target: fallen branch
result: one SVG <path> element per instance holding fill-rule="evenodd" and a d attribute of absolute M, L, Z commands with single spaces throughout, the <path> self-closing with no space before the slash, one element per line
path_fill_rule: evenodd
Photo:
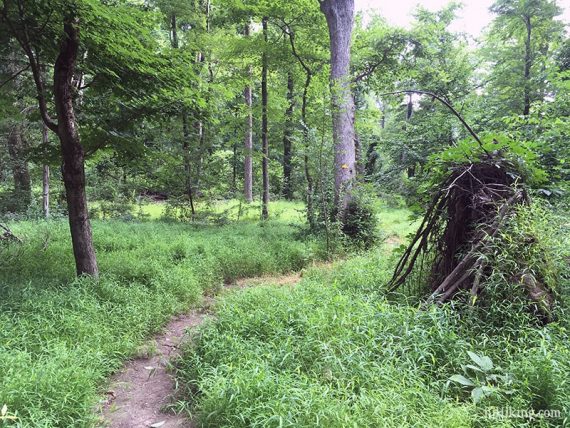
<path fill-rule="evenodd" d="M 15 241 L 21 243 L 23 242 L 20 238 L 15 235 L 9 228 L 1 224 L 0 225 L 0 229 L 4 229 L 4 233 L 0 236 L 0 240 L 9 241 Z"/>

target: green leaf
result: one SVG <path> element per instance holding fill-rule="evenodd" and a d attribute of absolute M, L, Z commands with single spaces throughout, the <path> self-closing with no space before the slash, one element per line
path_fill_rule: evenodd
<path fill-rule="evenodd" d="M 476 387 L 478 388 L 474 388 L 471 392 L 471 395 L 472 399 L 475 404 L 479 403 L 484 396 L 485 396 L 485 392 L 484 391 L 481 387 Z"/>
<path fill-rule="evenodd" d="M 483 373 L 483 371 L 480 367 L 473 365 L 469 364 L 463 367 L 467 368 L 472 369 L 472 370 Z"/>
<path fill-rule="evenodd" d="M 493 369 L 493 365 L 492 360 L 488 357 L 484 356 L 480 356 L 471 351 L 467 351 L 468 354 L 474 363 L 478 366 L 485 372 L 487 372 Z"/>
<path fill-rule="evenodd" d="M 467 378 L 462 375 L 457 374 L 450 377 L 450 379 L 451 381 L 456 382 L 462 385 L 467 386 L 474 386 L 474 384 L 471 380 Z"/>

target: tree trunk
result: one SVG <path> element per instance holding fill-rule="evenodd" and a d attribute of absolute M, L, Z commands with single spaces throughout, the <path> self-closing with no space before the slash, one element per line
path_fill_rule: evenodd
<path fill-rule="evenodd" d="M 309 129 L 307 121 L 307 114 L 308 92 L 311 82 L 313 73 L 311 69 L 297 52 L 295 42 L 295 33 L 290 27 L 288 32 L 292 53 L 304 70 L 306 78 L 303 89 L 301 111 L 301 123 L 305 148 L 304 153 L 304 170 L 307 187 L 306 195 L 307 211 L 307 219 L 311 230 L 316 230 L 316 225 L 313 198 L 314 189 L 313 180 L 310 170 L 309 161 L 309 156 L 310 138 Z"/>
<path fill-rule="evenodd" d="M 189 200 L 191 208 L 191 213 L 193 218 L 195 215 L 195 209 L 194 204 L 191 168 L 190 143 L 191 138 L 190 133 L 188 119 L 188 112 L 184 109 L 182 114 L 183 132 L 183 155 L 184 167 L 185 183 L 185 187 Z"/>
<path fill-rule="evenodd" d="M 531 96 L 530 94 L 531 90 L 530 86 L 531 82 L 530 82 L 532 62 L 531 39 L 532 29 L 531 20 L 531 16 L 525 16 L 524 19 L 527 32 L 525 42 L 525 52 L 524 75 L 524 102 L 523 115 L 528 116 L 530 112 L 531 102 Z"/>
<path fill-rule="evenodd" d="M 253 146 L 253 134 L 252 130 L 253 126 L 252 103 L 252 90 L 250 86 L 247 86 L 244 91 L 244 97 L 247 113 L 244 141 L 244 149 L 245 153 L 244 162 L 244 195 L 246 202 L 251 203 L 253 200 L 253 164 L 252 160 Z"/>
<path fill-rule="evenodd" d="M 204 156 L 204 150 L 203 125 L 202 120 L 195 120 L 193 123 L 193 134 L 195 139 L 197 143 L 198 150 L 196 162 L 196 167 L 194 185 L 195 192 L 199 192 Z"/>
<path fill-rule="evenodd" d="M 191 140 L 188 122 L 188 114 L 185 107 L 182 112 L 183 140 L 182 148 L 183 152 L 184 183 L 184 187 L 190 203 L 192 217 L 195 217 L 195 211 L 193 199 L 193 193 L 191 173 L 190 139 Z M 176 14 L 172 14 L 170 19 L 171 33 L 171 45 L 173 49 L 179 49 L 178 34 L 178 27 Z"/>
<path fill-rule="evenodd" d="M 367 157 L 364 173 L 365 177 L 370 180 L 374 174 L 377 158 L 378 160 L 378 154 L 376 150 L 377 146 L 378 146 L 377 142 L 372 142 L 368 147 L 367 154 L 366 159 Z"/>
<path fill-rule="evenodd" d="M 85 274 L 98 277 L 98 270 L 89 219 L 85 187 L 84 150 L 81 145 L 73 105 L 72 81 L 79 45 L 79 35 L 78 24 L 76 20 L 67 20 L 64 25 L 64 36 L 61 41 L 60 50 L 54 69 L 54 100 L 58 122 L 57 127 L 57 132 L 60 142 L 63 161 L 62 166 L 62 174 L 65 187 L 69 221 L 77 274 L 80 275 Z"/>
<path fill-rule="evenodd" d="M 26 143 L 23 135 L 22 124 L 16 123 L 10 131 L 7 142 L 9 155 L 11 162 L 14 185 L 14 195 L 15 205 L 14 207 L 16 211 L 23 211 L 27 209 L 31 202 L 31 182 L 26 155 Z"/>
<path fill-rule="evenodd" d="M 269 189 L 269 167 L 268 163 L 269 159 L 268 136 L 268 90 L 267 86 L 268 64 L 268 56 L 267 52 L 268 44 L 268 18 L 264 17 L 262 20 L 263 35 L 264 41 L 264 50 L 262 56 L 262 82 L 261 86 L 262 96 L 262 187 L 262 220 L 268 219 Z"/>
<path fill-rule="evenodd" d="M 354 18 L 354 0 L 321 0 L 320 7 L 326 18 L 329 31 L 331 56 L 331 64 L 330 81 L 332 94 L 333 138 L 335 149 L 335 208 L 342 219 L 351 195 L 351 189 L 356 173 L 354 118 L 354 101 L 350 86 L 349 72 L 351 40 Z"/>
<path fill-rule="evenodd" d="M 178 36 L 177 21 L 176 14 L 172 14 L 171 17 L 171 46 L 175 49 L 179 49 Z"/>
<path fill-rule="evenodd" d="M 244 136 L 244 196 L 247 203 L 251 203 L 253 200 L 253 165 L 252 161 L 253 145 L 253 126 L 252 103 L 252 89 L 250 85 L 247 85 L 244 90 L 244 98 L 247 114 Z M 244 36 L 249 37 L 250 33 L 250 29 L 249 24 L 246 24 L 244 30 Z M 251 78 L 251 67 L 248 67 L 248 77 Z"/>
<path fill-rule="evenodd" d="M 287 77 L 287 95 L 288 105 L 285 114 L 283 145 L 283 197 L 288 200 L 293 200 L 292 171 L 292 148 L 293 128 L 294 96 L 294 81 L 292 73 L 289 70 Z"/>
<path fill-rule="evenodd" d="M 49 184 L 50 176 L 50 172 L 49 167 L 46 163 L 43 167 L 42 192 L 42 203 L 44 218 L 47 219 L 50 217 L 50 207 L 49 203 L 50 197 L 50 182 Z M 49 143 L 49 130 L 46 125 L 42 123 L 42 143 L 46 148 Z"/>

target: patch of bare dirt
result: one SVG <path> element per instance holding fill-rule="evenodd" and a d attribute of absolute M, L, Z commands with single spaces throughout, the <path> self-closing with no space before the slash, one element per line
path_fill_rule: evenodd
<path fill-rule="evenodd" d="M 129 361 L 121 372 L 114 376 L 107 394 L 107 399 L 102 407 L 103 421 L 102 426 L 114 428 L 132 428 L 155 427 L 172 428 L 193 427 L 192 422 L 182 416 L 163 412 L 164 408 L 170 403 L 175 392 L 174 380 L 167 370 L 168 365 L 171 359 L 178 355 L 180 345 L 188 338 L 188 330 L 202 324 L 207 315 L 202 310 L 194 310 L 186 314 L 173 318 L 166 327 L 163 333 L 156 337 L 146 345 L 148 356 L 143 356 Z"/>
<path fill-rule="evenodd" d="M 242 288 L 250 286 L 256 286 L 264 284 L 282 286 L 289 286 L 294 285 L 300 281 L 301 277 L 301 273 L 292 273 L 287 275 L 277 276 L 268 276 L 264 277 L 248 278 L 240 279 L 235 282 L 235 287 Z"/>
<path fill-rule="evenodd" d="M 400 245 L 404 242 L 402 238 L 400 236 L 396 235 L 390 235 L 385 241 L 386 244 L 392 246 L 396 246 Z"/>

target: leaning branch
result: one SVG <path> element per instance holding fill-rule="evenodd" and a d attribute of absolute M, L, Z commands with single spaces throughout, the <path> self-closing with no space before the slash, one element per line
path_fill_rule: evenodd
<path fill-rule="evenodd" d="M 453 106 L 447 101 L 443 98 L 434 93 L 428 91 L 416 90 L 404 90 L 400 91 L 397 91 L 380 94 L 378 96 L 396 95 L 403 94 L 417 94 L 430 96 L 439 101 L 447 107 L 459 120 L 479 145 L 486 155 L 490 157 L 492 155 L 485 149 L 481 140 L 471 127 Z"/>
<path fill-rule="evenodd" d="M 9 240 L 16 241 L 22 244 L 22 240 L 18 237 L 7 227 L 1 224 L 0 225 L 0 229 L 4 229 L 4 233 L 0 235 L 0 241 L 3 240 Z"/>
<path fill-rule="evenodd" d="M 0 88 L 1 88 L 10 82 L 15 79 L 21 74 L 30 68 L 30 67 L 29 63 L 27 66 L 17 72 L 1 83 L 0 84 Z"/>

